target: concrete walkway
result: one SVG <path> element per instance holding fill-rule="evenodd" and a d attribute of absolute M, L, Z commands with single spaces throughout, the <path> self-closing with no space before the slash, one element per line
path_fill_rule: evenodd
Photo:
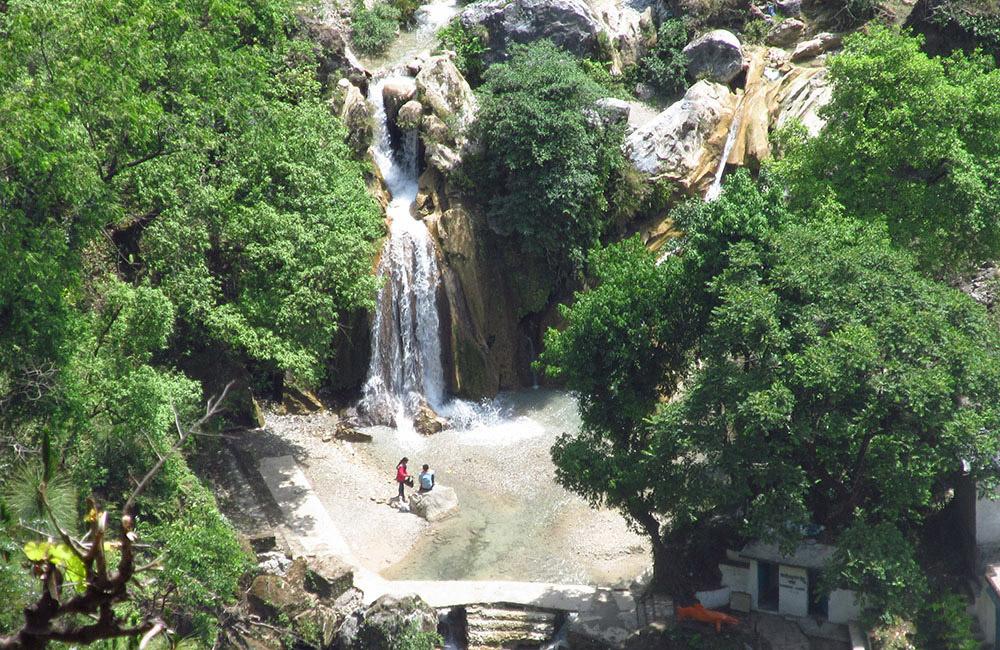
<path fill-rule="evenodd" d="M 308 480 L 292 455 L 260 459 L 259 470 L 275 501 L 281 510 L 289 533 L 289 543 L 304 555 L 334 557 L 354 568 L 355 586 L 364 593 L 364 600 L 368 605 L 384 595 L 400 596 L 416 594 L 431 606 L 438 609 L 475 604 L 502 603 L 584 614 L 592 619 L 605 621 L 618 627 L 635 627 L 635 604 L 629 592 L 582 585 L 505 581 L 389 581 L 360 566 L 346 542 L 313 490 Z"/>

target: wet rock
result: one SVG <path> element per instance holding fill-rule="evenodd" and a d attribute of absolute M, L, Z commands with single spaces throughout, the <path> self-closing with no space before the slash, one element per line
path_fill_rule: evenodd
<path fill-rule="evenodd" d="M 766 44 L 781 47 L 789 47 L 795 44 L 801 37 L 805 31 L 806 27 L 804 22 L 795 18 L 788 18 L 774 25 L 768 33 L 766 37 Z"/>
<path fill-rule="evenodd" d="M 720 156 L 735 109 L 736 100 L 727 87 L 707 81 L 700 81 L 691 87 L 682 99 L 669 107 L 643 126 L 629 134 L 625 143 L 626 154 L 637 170 L 655 181 L 665 180 L 675 184 L 683 191 L 699 190 L 710 184 Z"/>
<path fill-rule="evenodd" d="M 416 96 L 416 85 L 413 79 L 405 78 L 407 79 L 398 79 L 387 82 L 383 87 L 382 94 L 387 122 L 395 125 L 398 113 L 401 107 Z"/>
<path fill-rule="evenodd" d="M 580 0 L 488 0 L 469 5 L 460 15 L 461 24 L 468 29 L 485 29 L 487 51 L 484 55 L 485 63 L 493 63 L 508 58 L 510 45 L 514 43 L 530 43 L 543 39 L 548 39 L 561 48 L 579 57 L 590 57 L 599 53 L 599 35 L 602 31 L 601 23 L 590 7 Z"/>
<path fill-rule="evenodd" d="M 833 33 L 825 32 L 817 35 L 812 39 L 799 43 L 796 47 L 791 56 L 791 60 L 795 62 L 813 58 L 830 50 L 840 47 L 842 40 L 841 36 Z"/>
<path fill-rule="evenodd" d="M 718 29 L 709 32 L 689 43 L 682 51 L 688 60 L 688 75 L 695 79 L 704 79 L 720 83 L 727 83 L 733 79 L 741 72 L 743 65 L 743 52 L 741 43 L 735 35 L 727 30 Z"/>
<path fill-rule="evenodd" d="M 457 494 L 453 488 L 438 484 L 430 492 L 411 494 L 409 506 L 412 512 L 430 522 L 440 521 L 456 513 L 459 506 Z"/>
<path fill-rule="evenodd" d="M 396 117 L 396 123 L 399 128 L 405 131 L 418 129 L 422 121 L 423 105 L 419 102 L 411 99 L 400 107 Z"/>
<path fill-rule="evenodd" d="M 357 155 L 364 153 L 372 143 L 374 132 L 374 118 L 372 105 L 366 100 L 359 88 L 346 79 L 341 79 L 338 84 L 339 115 L 347 131 L 347 143 Z"/>
<path fill-rule="evenodd" d="M 343 419 L 338 422 L 334 433 L 334 437 L 339 440 L 355 443 L 369 443 L 373 441 L 373 437 L 369 434 L 359 431 L 352 422 Z"/>
<path fill-rule="evenodd" d="M 448 420 L 439 416 L 426 404 L 421 404 L 418 408 L 414 416 L 414 426 L 417 432 L 423 435 L 432 435 L 440 432 L 449 427 Z"/>

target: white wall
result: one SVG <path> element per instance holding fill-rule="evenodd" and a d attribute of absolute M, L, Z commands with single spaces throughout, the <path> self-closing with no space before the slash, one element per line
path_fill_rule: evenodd
<path fill-rule="evenodd" d="M 758 562 L 755 560 L 750 560 L 749 564 L 747 584 L 751 599 L 751 608 L 757 610 L 759 606 L 758 603 Z"/>
<path fill-rule="evenodd" d="M 976 506 L 976 544 L 980 545 L 1000 542 L 1000 500 L 984 499 L 977 499 Z"/>
<path fill-rule="evenodd" d="M 796 616 L 808 616 L 808 576 L 806 568 L 783 565 L 779 565 L 778 569 L 779 597 L 778 611 L 782 614 Z"/>
<path fill-rule="evenodd" d="M 850 621 L 856 621 L 860 619 L 860 607 L 856 597 L 856 593 L 850 590 L 836 589 L 829 595 L 828 604 L 828 620 L 832 623 L 846 624 Z"/>
<path fill-rule="evenodd" d="M 979 590 L 975 596 L 975 615 L 978 620 L 985 640 L 993 647 L 992 643 L 995 638 L 997 624 L 995 606 L 988 592 L 991 586 L 981 584 Z"/>
<path fill-rule="evenodd" d="M 720 563 L 719 566 L 722 576 L 722 585 L 730 587 L 732 591 L 749 592 L 749 579 L 750 573 L 748 568 L 731 564 Z M 753 577 L 756 578 L 756 573 Z"/>

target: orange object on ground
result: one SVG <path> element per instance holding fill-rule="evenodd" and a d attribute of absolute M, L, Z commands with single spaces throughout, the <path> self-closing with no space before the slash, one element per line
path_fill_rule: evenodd
<path fill-rule="evenodd" d="M 682 620 L 687 619 L 714 624 L 717 632 L 721 632 L 721 628 L 723 624 L 733 625 L 734 626 L 739 624 L 739 619 L 719 611 L 707 609 L 699 603 L 688 607 L 681 607 L 677 608 L 676 612 L 678 620 Z"/>

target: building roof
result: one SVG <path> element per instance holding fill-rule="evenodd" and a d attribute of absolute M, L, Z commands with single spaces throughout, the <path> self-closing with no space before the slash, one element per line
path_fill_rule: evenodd
<path fill-rule="evenodd" d="M 753 542 L 744 547 L 740 552 L 740 556 L 750 559 L 772 562 L 787 565 L 815 569 L 823 568 L 836 551 L 836 547 L 815 542 L 810 539 L 796 547 L 793 553 L 789 555 L 782 552 L 777 545 L 760 542 Z"/>

